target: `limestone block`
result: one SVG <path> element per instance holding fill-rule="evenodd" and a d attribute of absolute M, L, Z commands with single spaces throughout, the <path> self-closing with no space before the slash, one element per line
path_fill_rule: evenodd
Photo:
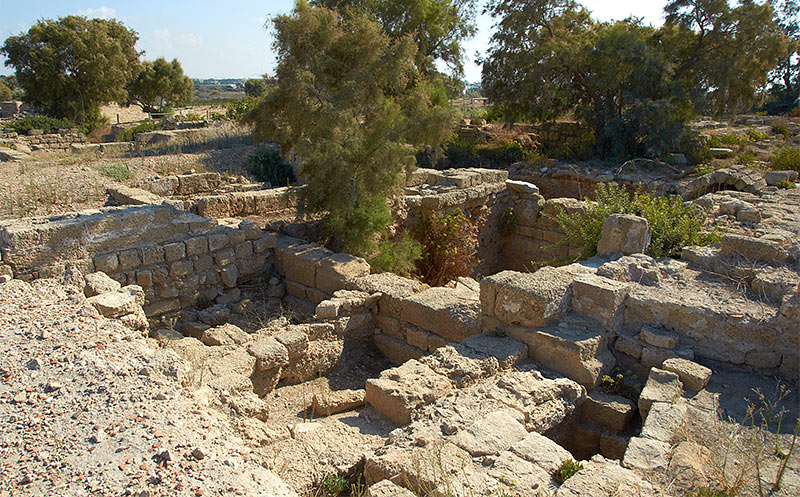
<path fill-rule="evenodd" d="M 598 256 L 620 253 L 626 255 L 644 253 L 650 242 L 650 227 L 646 219 L 633 215 L 613 214 L 605 220 L 601 237 L 597 249 Z"/>
<path fill-rule="evenodd" d="M 721 253 L 725 256 L 738 256 L 743 258 L 752 263 L 758 262 L 784 264 L 788 258 L 788 252 L 778 243 L 774 241 L 762 238 L 756 238 L 743 235 L 731 234 L 727 234 L 723 236 L 721 244 Z"/>
<path fill-rule="evenodd" d="M 638 401 L 638 405 L 642 419 L 646 420 L 649 410 L 654 402 L 664 402 L 672 404 L 678 400 L 683 392 L 683 386 L 679 378 L 678 374 L 656 368 L 652 368 L 649 373 L 647 381 Z"/>
<path fill-rule="evenodd" d="M 204 344 L 209 346 L 230 345 L 234 344 L 239 345 L 250 341 L 250 336 L 238 327 L 227 323 L 216 327 L 209 328 L 202 332 L 201 340 Z"/>
<path fill-rule="evenodd" d="M 121 289 L 121 284 L 111 278 L 103 272 L 95 272 L 84 275 L 85 284 L 84 293 L 87 297 L 91 297 L 110 292 L 115 292 Z"/>
<path fill-rule="evenodd" d="M 642 428 L 641 437 L 648 438 L 671 444 L 672 440 L 679 432 L 685 423 L 687 414 L 687 407 L 685 403 L 674 404 L 663 402 L 654 402 L 652 405 Z"/>
<path fill-rule="evenodd" d="M 511 446 L 511 452 L 543 469 L 548 473 L 552 474 L 558 470 L 564 460 L 572 459 L 572 455 L 567 450 L 548 438 L 536 432 L 532 432 L 525 435 L 522 439 Z"/>
<path fill-rule="evenodd" d="M 482 312 L 488 316 L 494 316 L 504 323 L 515 324 L 532 327 L 545 325 L 558 319 L 567 309 L 571 300 L 571 287 L 573 276 L 567 271 L 545 266 L 534 273 L 522 273 L 511 271 L 505 271 L 482 279 L 480 283 L 480 295 Z"/>
<path fill-rule="evenodd" d="M 283 345 L 287 349 L 288 355 L 290 361 L 296 360 L 305 354 L 309 343 L 308 337 L 301 327 L 291 326 L 281 330 L 274 335 L 275 339 Z"/>
<path fill-rule="evenodd" d="M 512 445 L 523 439 L 527 434 L 526 429 L 518 419 L 522 416 L 520 412 L 510 409 L 490 412 L 463 430 L 459 431 L 450 441 L 456 445 L 467 451 L 474 457 L 489 455 L 498 455 L 502 452 L 508 450 Z"/>
<path fill-rule="evenodd" d="M 234 247 L 235 255 L 236 259 L 247 259 L 253 257 L 253 246 L 252 241 L 245 241 L 238 244 Z"/>
<path fill-rule="evenodd" d="M 235 252 L 232 247 L 228 247 L 213 254 L 213 259 L 216 264 L 221 267 L 230 265 L 236 262 Z"/>
<path fill-rule="evenodd" d="M 541 495 L 549 486 L 551 482 L 551 475 L 540 467 L 524 459 L 509 451 L 504 451 L 496 458 L 488 472 L 489 476 L 497 479 L 510 488 L 511 495 Z"/>
<path fill-rule="evenodd" d="M 144 266 L 148 266 L 161 263 L 165 261 L 165 257 L 163 247 L 159 246 L 153 246 L 149 247 L 145 247 L 141 249 L 142 255 L 142 263 Z"/>
<path fill-rule="evenodd" d="M 396 364 L 401 364 L 411 359 L 418 359 L 422 357 L 426 351 L 413 347 L 405 342 L 394 338 L 381 332 L 373 337 L 375 345 L 383 355 Z"/>
<path fill-rule="evenodd" d="M 204 236 L 195 237 L 184 240 L 187 256 L 191 257 L 192 256 L 201 255 L 207 253 L 209 249 L 208 238 Z"/>
<path fill-rule="evenodd" d="M 141 255 L 138 249 L 129 249 L 118 252 L 119 266 L 119 270 L 125 271 L 139 267 L 142 263 Z"/>
<path fill-rule="evenodd" d="M 219 186 L 221 182 L 221 178 L 218 173 L 210 172 L 208 173 L 198 173 L 194 174 L 178 175 L 179 185 L 177 191 L 179 195 L 190 195 L 213 190 Z"/>
<path fill-rule="evenodd" d="M 179 279 L 184 277 L 188 275 L 193 272 L 194 268 L 194 263 L 190 260 L 185 259 L 172 262 L 169 266 L 169 270 L 170 276 L 174 279 Z"/>
<path fill-rule="evenodd" d="M 414 494 L 410 491 L 393 483 L 389 479 L 383 480 L 369 487 L 366 492 L 365 497 L 414 497 Z"/>
<path fill-rule="evenodd" d="M 423 289 L 423 285 L 418 281 L 413 280 L 396 275 L 392 273 L 379 273 L 357 278 L 352 281 L 348 282 L 347 289 L 363 291 L 372 294 L 379 293 L 381 296 L 378 303 L 379 313 L 399 320 L 402 316 L 403 300 L 407 297 L 419 292 Z"/>
<path fill-rule="evenodd" d="M 261 229 L 258 224 L 252 221 L 243 221 L 238 224 L 238 229 L 244 233 L 245 240 L 251 241 L 261 238 L 263 233 Z"/>
<path fill-rule="evenodd" d="M 88 298 L 88 302 L 93 306 L 104 316 L 110 318 L 114 318 L 133 313 L 142 306 L 137 301 L 137 294 L 127 291 L 119 291 L 117 292 L 109 292 Z"/>
<path fill-rule="evenodd" d="M 787 170 L 789 171 L 766 171 L 764 174 L 764 178 L 767 184 L 768 185 L 773 186 L 781 182 L 797 182 L 798 178 L 798 171 Z"/>
<path fill-rule="evenodd" d="M 464 289 L 454 289 L 443 287 L 435 287 L 407 297 L 403 302 L 402 319 L 420 328 L 436 334 L 450 341 L 460 342 L 469 336 L 479 333 L 481 325 L 480 312 L 480 304 L 477 293 Z"/>
<path fill-rule="evenodd" d="M 256 359 L 256 363 L 257 367 L 263 370 L 269 370 L 288 365 L 289 361 L 288 351 L 282 344 L 272 337 L 266 337 L 248 345 L 247 352 Z"/>
<path fill-rule="evenodd" d="M 222 282 L 227 288 L 232 288 L 236 286 L 236 283 L 239 276 L 239 272 L 237 267 L 234 263 L 224 267 L 219 270 L 219 275 Z"/>
<path fill-rule="evenodd" d="M 633 437 L 630 440 L 621 464 L 626 468 L 646 472 L 660 470 L 664 470 L 668 467 L 669 458 L 670 444 L 649 438 Z"/>
<path fill-rule="evenodd" d="M 348 283 L 355 279 L 369 275 L 370 271 L 370 266 L 363 258 L 357 257 L 342 253 L 335 253 L 321 259 L 317 262 L 316 277 L 316 288 L 329 294 L 332 294 L 337 291 L 346 288 Z"/>
<path fill-rule="evenodd" d="M 283 378 L 292 383 L 299 383 L 317 378 L 338 367 L 343 350 L 344 342 L 336 338 L 330 339 L 317 339 L 309 341 L 305 354 L 296 361 L 289 364 L 289 367 L 284 368 Z"/>
<path fill-rule="evenodd" d="M 617 351 L 627 355 L 637 360 L 641 358 L 643 346 L 638 340 L 624 335 L 619 335 L 614 343 L 614 347 Z"/>
<path fill-rule="evenodd" d="M 413 411 L 422 405 L 427 404 L 453 391 L 453 386 L 445 377 L 436 373 L 428 367 L 413 359 L 400 366 L 383 371 L 378 378 L 366 380 L 366 400 L 377 411 L 399 425 L 405 425 L 411 422 Z"/>
<path fill-rule="evenodd" d="M 93 260 L 96 271 L 106 273 L 113 273 L 119 270 L 119 261 L 117 253 L 111 253 L 109 254 L 105 254 L 94 256 Z"/>
<path fill-rule="evenodd" d="M 611 459 L 622 460 L 628 444 L 629 438 L 619 434 L 611 432 L 603 432 L 600 437 L 599 444 L 600 453 L 605 457 Z"/>
<path fill-rule="evenodd" d="M 674 349 L 678 342 L 678 334 L 663 328 L 646 325 L 641 328 L 640 339 L 645 342 L 656 347 L 667 349 Z"/>
<path fill-rule="evenodd" d="M 626 430 L 636 410 L 636 405 L 629 399 L 619 396 L 606 394 L 598 391 L 593 391 L 588 394 L 586 399 L 582 406 L 582 419 L 595 425 L 611 429 L 617 431 L 622 431 Z"/>
<path fill-rule="evenodd" d="M 624 283 L 590 274 L 580 274 L 575 277 L 572 288 L 573 295 L 572 300 L 573 307 L 575 311 L 585 316 L 596 320 L 608 329 L 615 329 L 621 322 L 623 316 L 620 309 L 628 293 L 629 285 Z"/>
<path fill-rule="evenodd" d="M 316 274 L 318 262 L 333 253 L 317 244 L 306 244 L 304 245 L 283 247 L 278 247 L 277 251 L 277 255 L 281 262 L 284 277 L 288 280 L 297 282 L 309 287 L 316 287 Z"/>
<path fill-rule="evenodd" d="M 166 261 L 170 262 L 185 258 L 186 256 L 186 245 L 182 242 L 177 242 L 164 245 L 163 247 Z"/>
<path fill-rule="evenodd" d="M 615 364 L 615 359 L 608 349 L 608 336 L 605 331 L 568 324 L 564 322 L 539 329 L 535 328 L 508 327 L 506 331 L 511 336 L 527 344 L 530 357 L 543 365 L 560 373 L 590 389 L 596 386 L 603 375 L 611 371 Z"/>
<path fill-rule="evenodd" d="M 269 418 L 269 408 L 265 401 L 260 398 L 252 392 L 237 392 L 234 396 L 230 397 L 227 402 L 235 412 L 241 416 L 254 418 L 266 422 Z"/>
<path fill-rule="evenodd" d="M 153 301 L 144 306 L 144 311 L 148 317 L 155 317 L 180 310 L 181 307 L 179 299 L 161 299 L 163 300 Z"/>
<path fill-rule="evenodd" d="M 277 245 L 277 236 L 273 233 L 264 233 L 259 239 L 253 240 L 253 249 L 255 253 L 263 253 L 271 249 L 274 249 Z"/>
<path fill-rule="evenodd" d="M 141 331 L 147 331 L 149 328 L 149 323 L 146 315 L 141 307 L 138 307 L 133 313 L 124 315 L 119 318 L 120 322 L 125 326 L 131 329 Z"/>
<path fill-rule="evenodd" d="M 459 388 L 460 388 L 490 376 L 499 370 L 499 365 L 496 359 L 486 354 L 476 353 L 462 344 L 441 346 L 433 354 L 420 358 L 420 362 L 426 365 L 436 372 L 447 377 Z"/>
<path fill-rule="evenodd" d="M 428 342 L 430 333 L 419 329 L 414 326 L 407 326 L 406 329 L 406 340 L 408 344 L 419 349 L 424 350 L 428 350 Z"/>
<path fill-rule="evenodd" d="M 312 400 L 312 412 L 318 416 L 327 416 L 360 408 L 365 406 L 365 390 L 361 389 L 357 390 L 333 390 L 326 388 L 321 391 L 315 391 Z"/>
<path fill-rule="evenodd" d="M 675 373 L 679 376 L 681 383 L 688 389 L 692 391 L 701 391 L 708 383 L 712 374 L 712 370 L 706 367 L 686 359 L 680 358 L 670 358 L 663 362 L 663 369 Z"/>
<path fill-rule="evenodd" d="M 502 369 L 507 369 L 513 367 L 521 361 L 528 357 L 528 346 L 524 343 L 511 337 L 497 336 L 492 333 L 483 333 L 466 338 L 462 343 L 462 345 L 482 355 L 495 358 Z"/>
<path fill-rule="evenodd" d="M 580 496 L 603 497 L 633 496 L 640 497 L 652 497 L 658 495 L 651 484 L 640 476 L 634 471 L 621 467 L 618 461 L 607 460 L 601 456 L 595 456 L 589 461 L 583 463 L 583 469 L 565 482 L 555 493 L 555 497 L 567 497 Z"/>

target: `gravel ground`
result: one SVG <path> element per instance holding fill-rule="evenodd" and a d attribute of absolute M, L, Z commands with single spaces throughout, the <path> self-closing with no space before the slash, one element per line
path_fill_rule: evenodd
<path fill-rule="evenodd" d="M 0 286 L 0 481 L 0 497 L 44 495 L 133 495 L 137 496 L 216 495 L 290 496 L 295 494 L 255 457 L 251 447 L 239 437 L 227 414 L 203 404 L 209 400 L 188 391 L 180 385 L 189 366 L 174 354 L 115 321 L 103 318 L 89 305 L 80 290 L 59 285 L 53 280 L 40 280 L 31 285 L 14 279 Z"/>

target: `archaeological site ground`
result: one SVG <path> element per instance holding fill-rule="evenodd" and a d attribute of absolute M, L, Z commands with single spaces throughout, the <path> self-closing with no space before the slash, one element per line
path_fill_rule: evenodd
<path fill-rule="evenodd" d="M 800 495 L 800 448 L 797 441 L 800 367 L 800 201 L 797 171 L 768 171 L 756 165 L 786 144 L 800 143 L 800 125 L 793 119 L 777 127 L 770 117 L 747 116 L 728 123 L 701 121 L 692 125 L 711 140 L 725 140 L 705 170 L 685 165 L 677 155 L 671 164 L 636 161 L 614 165 L 541 159 L 516 162 L 507 169 L 482 167 L 414 170 L 394 204 L 395 227 L 419 233 L 431 216 L 459 212 L 475 225 L 472 273 L 434 287 L 394 273 L 375 273 L 364 259 L 330 251 L 320 244 L 320 223 L 296 212 L 301 187 L 256 183 L 244 165 L 253 150 L 246 131 L 222 127 L 140 133 L 132 143 L 87 144 L 81 134 L 3 134 L 5 161 L 0 164 L 0 495 L 160 495 L 523 497 L 527 496 Z M 707 218 L 704 228 L 716 237 L 710 245 L 685 247 L 668 257 L 646 256 L 655 230 L 644 218 L 624 213 L 605 219 L 594 256 L 581 258 L 581 248 L 568 243 L 558 215 L 577 218 L 608 184 L 661 197 L 674 195 Z M 516 126 L 515 138 L 541 142 L 570 141 L 571 125 Z M 509 131 L 497 125 L 463 121 L 458 134 L 480 142 Z"/>

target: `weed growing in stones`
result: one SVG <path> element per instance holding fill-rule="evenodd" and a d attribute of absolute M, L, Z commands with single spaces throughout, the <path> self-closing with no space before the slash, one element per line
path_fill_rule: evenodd
<path fill-rule="evenodd" d="M 422 257 L 418 264 L 420 274 L 425 282 L 433 286 L 440 286 L 461 276 L 468 276 L 476 262 L 476 253 L 478 228 L 460 209 L 451 214 L 442 214 L 434 213 L 424 220 L 421 241 L 423 248 Z"/>
<path fill-rule="evenodd" d="M 571 459 L 568 459 L 563 461 L 561 465 L 557 471 L 554 475 L 554 478 L 559 485 L 560 485 L 583 469 L 583 466 L 579 463 Z"/>
<path fill-rule="evenodd" d="M 800 149 L 793 147 L 784 147 L 776 152 L 772 157 L 770 161 L 770 164 L 773 170 L 789 170 L 800 171 Z"/>
<path fill-rule="evenodd" d="M 505 235 L 509 235 L 513 234 L 517 231 L 518 225 L 518 221 L 512 207 L 502 213 L 500 219 L 500 229 L 501 233 Z"/>
<path fill-rule="evenodd" d="M 636 403 L 638 402 L 640 392 L 635 388 L 625 382 L 622 374 L 618 374 L 614 377 L 603 375 L 601 382 L 601 390 L 605 393 L 624 397 Z"/>
<path fill-rule="evenodd" d="M 134 173 L 126 165 L 117 163 L 112 163 L 110 164 L 104 164 L 96 167 L 96 170 L 102 175 L 118 182 L 122 182 L 134 178 Z"/>

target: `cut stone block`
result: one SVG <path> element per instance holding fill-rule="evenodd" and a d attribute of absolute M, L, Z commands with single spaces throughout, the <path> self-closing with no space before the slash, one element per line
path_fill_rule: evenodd
<path fill-rule="evenodd" d="M 371 294 L 380 293 L 381 295 L 379 302 L 379 314 L 385 315 L 397 319 L 402 317 L 403 299 L 418 292 L 423 288 L 420 282 L 399 276 L 391 273 L 381 273 L 362 277 L 348 282 L 348 289 L 364 291 Z"/>
<path fill-rule="evenodd" d="M 648 438 L 664 442 L 669 444 L 684 424 L 687 413 L 687 406 L 683 403 L 673 404 L 662 402 L 655 402 L 652 405 L 642 428 L 641 437 Z"/>
<path fill-rule="evenodd" d="M 360 277 L 368 276 L 370 272 L 370 266 L 363 258 L 357 257 L 342 253 L 335 253 L 321 259 L 317 262 L 316 277 L 316 288 L 331 295 L 337 291 L 346 288 L 348 282 Z"/>
<path fill-rule="evenodd" d="M 648 438 L 633 437 L 630 440 L 623 459 L 622 464 L 625 468 L 648 472 L 647 471 L 665 470 L 668 466 L 669 458 L 670 445 L 664 442 Z"/>
<path fill-rule="evenodd" d="M 405 425 L 411 423 L 411 414 L 417 408 L 452 392 L 453 387 L 449 380 L 417 361 L 412 359 L 400 366 L 383 371 L 377 379 L 368 379 L 366 383 L 366 400 L 377 411 L 399 425 Z"/>
<path fill-rule="evenodd" d="M 447 377 L 459 388 L 463 387 L 490 376 L 499 370 L 499 365 L 496 359 L 485 354 L 476 352 L 460 344 L 440 347 L 432 354 L 418 360 L 438 373 Z"/>
<path fill-rule="evenodd" d="M 318 391 L 314 393 L 312 401 L 312 409 L 313 413 L 319 416 L 327 416 L 364 407 L 365 403 L 365 390 L 334 390 L 326 389 L 323 391 Z"/>
<path fill-rule="evenodd" d="M 132 290 L 128 291 L 122 288 L 119 292 L 110 292 L 88 298 L 88 302 L 92 305 L 104 316 L 108 318 L 116 318 L 136 312 L 141 306 L 144 300 L 143 291 L 140 299 L 138 292 Z M 137 287 L 141 292 L 141 287 Z M 124 287 L 130 289 L 133 287 Z"/>
<path fill-rule="evenodd" d="M 599 442 L 600 453 L 605 457 L 611 459 L 622 460 L 628 444 L 629 439 L 621 435 L 610 432 L 605 432 L 601 434 Z"/>
<path fill-rule="evenodd" d="M 605 497 L 619 497 L 623 496 L 650 497 L 658 495 L 651 484 L 646 481 L 634 471 L 621 467 L 617 461 L 607 460 L 601 456 L 594 456 L 590 461 L 582 463 L 584 468 L 567 480 L 555 493 L 555 497 L 574 497 L 578 496 Z"/>
<path fill-rule="evenodd" d="M 508 450 L 512 445 L 525 437 L 527 433 L 526 428 L 517 420 L 523 416 L 517 411 L 509 409 L 489 413 L 464 430 L 460 431 L 450 440 L 456 445 L 467 451 L 474 457 L 488 455 L 498 455 L 502 452 Z"/>
<path fill-rule="evenodd" d="M 649 373 L 647 382 L 639 397 L 638 406 L 643 420 L 646 420 L 649 411 L 653 403 L 658 402 L 665 402 L 671 404 L 676 402 L 683 392 L 683 386 L 679 378 L 678 374 L 656 368 L 652 368 Z"/>
<path fill-rule="evenodd" d="M 598 321 L 607 329 L 615 329 L 621 322 L 623 316 L 620 309 L 628 293 L 629 284 L 590 274 L 576 275 L 573 285 L 573 295 L 572 302 L 574 310 L 578 313 Z"/>
<path fill-rule="evenodd" d="M 625 255 L 644 253 L 650 242 L 650 227 L 646 219 L 638 216 L 626 214 L 612 214 L 604 222 L 602 233 L 597 249 L 598 256 L 621 253 Z"/>
<path fill-rule="evenodd" d="M 511 336 L 528 344 L 530 357 L 543 365 L 560 373 L 590 389 L 594 388 L 599 382 L 603 374 L 610 372 L 615 364 L 615 359 L 607 349 L 608 339 L 607 333 L 601 330 L 572 325 L 563 322 L 540 329 L 532 329 L 516 327 L 508 327 L 506 331 Z"/>
<path fill-rule="evenodd" d="M 628 425 L 636 410 L 636 405 L 630 400 L 620 396 L 606 394 L 598 391 L 593 391 L 588 394 L 586 400 L 582 406 L 582 415 L 584 420 L 596 425 L 618 431 L 623 431 L 627 429 Z"/>
<path fill-rule="evenodd" d="M 291 326 L 282 330 L 275 334 L 274 338 L 279 342 L 287 349 L 289 361 L 295 360 L 304 355 L 308 347 L 309 340 L 307 334 L 303 331 L 301 327 Z"/>
<path fill-rule="evenodd" d="M 111 292 L 115 292 L 121 289 L 121 284 L 111 278 L 106 274 L 102 272 L 95 272 L 84 275 L 84 279 L 86 284 L 84 288 L 84 293 L 86 297 L 91 297 L 105 293 Z"/>
<path fill-rule="evenodd" d="M 552 474 L 559 469 L 564 460 L 572 459 L 572 455 L 567 450 L 548 438 L 536 432 L 531 432 L 526 435 L 519 441 L 512 445 L 511 450 L 513 453 L 545 470 L 547 473 Z"/>
<path fill-rule="evenodd" d="M 483 333 L 466 338 L 462 343 L 462 345 L 480 353 L 493 357 L 498 361 L 501 368 L 510 368 L 528 356 L 528 347 L 525 343 L 509 337 L 500 337 L 490 333 Z"/>
<path fill-rule="evenodd" d="M 416 348 L 402 341 L 396 339 L 386 334 L 380 333 L 373 337 L 374 342 L 379 351 L 386 357 L 393 362 L 397 364 L 402 364 L 411 359 L 418 359 L 425 355 L 425 351 Z"/>
<path fill-rule="evenodd" d="M 266 337 L 250 344 L 247 348 L 248 353 L 256 359 L 257 367 L 263 370 L 269 370 L 288 365 L 289 361 L 288 351 L 285 346 L 272 337 Z"/>
<path fill-rule="evenodd" d="M 677 334 L 671 331 L 661 328 L 646 325 L 641 328 L 640 337 L 641 340 L 653 346 L 668 349 L 673 349 L 676 347 L 679 338 Z"/>
<path fill-rule="evenodd" d="M 383 480 L 369 487 L 364 497 L 415 497 L 415 495 L 410 491 L 393 483 L 389 479 Z"/>
<path fill-rule="evenodd" d="M 207 329 L 201 333 L 201 340 L 205 345 L 212 346 L 242 344 L 250 340 L 250 336 L 238 327 L 231 324 L 223 324 L 223 325 Z"/>
<path fill-rule="evenodd" d="M 403 309 L 402 318 L 413 325 L 436 334 L 449 341 L 460 342 L 464 339 L 480 332 L 481 326 L 480 302 L 477 293 L 463 289 L 454 289 L 443 287 L 435 287 L 407 297 L 403 302 Z"/>
<path fill-rule="evenodd" d="M 495 460 L 488 472 L 489 476 L 497 479 L 509 487 L 511 491 L 511 495 L 518 495 L 522 496 L 533 495 L 540 495 L 543 491 L 549 487 L 551 480 L 551 475 L 540 467 L 524 459 L 509 451 L 505 451 Z"/>
<path fill-rule="evenodd" d="M 484 315 L 495 317 L 504 323 L 534 327 L 543 326 L 556 320 L 566 311 L 571 300 L 571 287 L 573 275 L 566 271 L 550 267 L 544 267 L 533 273 L 521 273 L 513 271 L 506 271 L 481 279 L 480 286 L 481 309 Z"/>
<path fill-rule="evenodd" d="M 678 374 L 680 380 L 687 389 L 694 391 L 699 391 L 706 387 L 712 374 L 711 369 L 691 361 L 680 358 L 671 358 L 663 362 L 663 369 Z"/>
<path fill-rule="evenodd" d="M 324 258 L 334 254 L 332 252 L 316 244 L 306 244 L 297 246 L 293 245 L 286 247 L 279 246 L 277 250 L 277 254 L 280 260 L 280 265 L 284 273 L 284 277 L 288 280 L 296 282 L 308 287 L 315 287 L 316 283 L 316 275 L 318 263 Z"/>

